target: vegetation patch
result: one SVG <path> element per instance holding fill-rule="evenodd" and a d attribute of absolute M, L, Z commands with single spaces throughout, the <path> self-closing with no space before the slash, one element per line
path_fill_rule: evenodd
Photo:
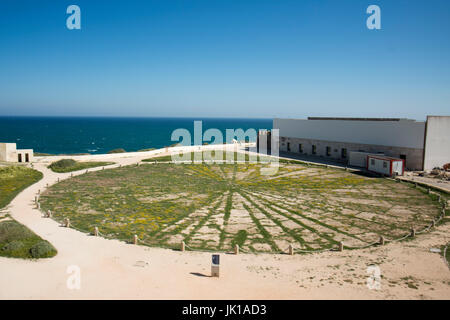
<path fill-rule="evenodd" d="M 185 241 L 189 248 L 197 250 L 230 251 L 236 243 L 245 251 L 260 252 L 285 252 L 290 244 L 306 252 L 336 248 L 339 242 L 343 242 L 346 248 L 360 248 L 378 241 L 381 235 L 387 240 L 398 238 L 410 233 L 411 226 L 421 230 L 429 225 L 440 212 L 441 207 L 435 197 L 412 185 L 376 177 L 368 177 L 336 168 L 308 165 L 300 163 L 282 162 L 275 174 L 269 175 L 264 171 L 270 164 L 258 163 L 163 163 L 172 160 L 170 156 L 146 159 L 151 163 L 136 166 L 128 166 L 83 174 L 52 186 L 41 195 L 41 209 L 52 210 L 54 218 L 59 221 L 69 218 L 75 228 L 91 233 L 96 225 L 102 234 L 108 237 L 130 241 L 136 234 L 144 245 L 179 248 L 181 241 Z M 188 153 L 190 160 L 195 159 L 196 153 Z M 236 154 L 230 154 L 232 159 L 238 159 Z M 205 159 L 205 152 L 197 155 Z"/>
<path fill-rule="evenodd" d="M 47 241 L 41 238 L 23 225 L 14 220 L 8 220 L 4 221 L 0 221 L 0 256 L 14 258 L 21 258 L 30 259 L 47 258 L 55 256 L 57 252 L 55 248 Z"/>
<path fill-rule="evenodd" d="M 48 166 L 48 168 L 55 172 L 60 173 L 64 173 L 81 170 L 95 167 L 111 165 L 115 163 L 111 162 L 82 162 L 76 161 L 72 159 L 61 159 L 61 160 L 54 162 Z"/>
<path fill-rule="evenodd" d="M 14 165 L 10 166 L 0 167 L 0 208 L 2 208 L 8 204 L 15 196 L 27 187 L 35 183 L 40 180 L 43 176 L 41 172 L 26 167 L 20 166 L 15 166 Z"/>

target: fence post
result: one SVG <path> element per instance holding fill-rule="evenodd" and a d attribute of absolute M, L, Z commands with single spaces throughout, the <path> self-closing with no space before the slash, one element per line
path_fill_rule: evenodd
<path fill-rule="evenodd" d="M 138 236 L 136 235 L 134 235 L 133 240 L 133 244 L 137 245 L 138 243 Z"/>
<path fill-rule="evenodd" d="M 237 244 L 235 244 L 234 250 L 234 254 L 237 255 L 239 254 L 239 245 Z"/>
<path fill-rule="evenodd" d="M 94 227 L 94 236 L 98 236 L 99 234 L 99 232 L 98 227 Z"/>
<path fill-rule="evenodd" d="M 36 205 L 38 201 L 38 197 L 36 196 L 35 196 L 35 200 L 34 201 Z"/>
<path fill-rule="evenodd" d="M 385 243 L 385 238 L 382 236 L 380 236 L 379 244 L 382 245 L 386 244 Z"/>
<path fill-rule="evenodd" d="M 294 255 L 294 251 L 293 246 L 291 243 L 288 248 L 288 254 L 290 255 Z"/>
<path fill-rule="evenodd" d="M 41 206 L 40 208 L 40 203 L 38 201 L 37 205 L 37 209 L 40 210 Z"/>
<path fill-rule="evenodd" d="M 65 223 L 65 227 L 69 228 L 70 226 L 70 219 L 68 218 L 66 218 Z"/>
<path fill-rule="evenodd" d="M 411 237 L 415 237 L 416 233 L 416 232 L 415 228 L 411 228 Z"/>
<path fill-rule="evenodd" d="M 183 241 L 182 240 L 181 245 L 180 251 L 184 252 L 185 250 L 185 242 Z"/>
<path fill-rule="evenodd" d="M 58 184 L 60 182 L 60 178 L 58 176 L 57 180 Z"/>
<path fill-rule="evenodd" d="M 88 173 L 88 171 L 87 169 L 85 173 Z"/>
<path fill-rule="evenodd" d="M 40 194 L 40 189 L 38 189 L 38 194 Z"/>
<path fill-rule="evenodd" d="M 47 213 L 46 217 L 49 218 L 51 218 L 52 214 L 50 210 L 48 210 Z"/>
<path fill-rule="evenodd" d="M 432 225 L 430 226 L 434 228 L 436 224 L 436 223 L 435 219 L 433 219 L 431 224 Z"/>
<path fill-rule="evenodd" d="M 343 251 L 344 250 L 344 246 L 343 242 L 339 242 L 339 251 Z"/>

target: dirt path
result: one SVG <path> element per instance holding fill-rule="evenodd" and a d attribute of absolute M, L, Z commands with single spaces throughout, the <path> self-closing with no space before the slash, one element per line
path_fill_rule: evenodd
<path fill-rule="evenodd" d="M 295 256 L 264 254 L 257 255 L 249 254 L 233 255 L 221 254 L 221 278 L 209 278 L 211 253 L 183 252 L 126 244 L 122 242 L 85 235 L 72 229 L 61 227 L 53 220 L 44 218 L 34 206 L 33 201 L 37 191 L 62 179 L 70 177 L 70 173 L 58 174 L 46 168 L 47 162 L 35 163 L 35 168 L 44 173 L 44 179 L 20 193 L 11 203 L 8 210 L 13 217 L 53 244 L 59 250 L 55 258 L 33 261 L 0 258 L 0 299 L 320 299 L 450 299 L 450 271 L 439 253 L 430 253 L 429 248 L 439 247 L 450 241 L 450 224 L 440 226 L 430 233 L 421 235 L 412 240 L 369 249 Z M 377 265 L 381 272 L 381 290 L 367 289 L 367 267 Z M 81 289 L 68 289 L 66 284 L 69 277 L 67 267 L 77 265 L 81 272 Z M 131 164 L 148 157 L 145 153 L 128 157 L 107 158 L 118 163 L 112 166 Z"/>

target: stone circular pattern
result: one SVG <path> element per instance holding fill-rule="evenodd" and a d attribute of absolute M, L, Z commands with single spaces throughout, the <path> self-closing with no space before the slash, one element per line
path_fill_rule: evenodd
<path fill-rule="evenodd" d="M 201 250 L 229 251 L 236 243 L 247 252 L 285 252 L 290 243 L 300 250 L 317 250 L 335 247 L 342 241 L 346 247 L 356 248 L 378 241 L 379 237 L 398 238 L 408 233 L 411 227 L 421 228 L 428 224 L 439 212 L 439 207 L 427 194 L 406 184 L 380 178 L 372 178 L 338 169 L 292 164 L 282 164 L 275 175 L 262 175 L 260 169 L 265 165 L 257 164 L 166 164 L 160 163 L 118 168 L 83 174 L 51 186 L 41 197 L 42 210 L 52 210 L 55 219 L 61 221 L 68 217 L 75 228 L 89 232 L 97 225 L 102 234 L 123 240 L 131 240 L 135 234 L 148 245 L 178 248 L 182 240 L 191 248 Z"/>

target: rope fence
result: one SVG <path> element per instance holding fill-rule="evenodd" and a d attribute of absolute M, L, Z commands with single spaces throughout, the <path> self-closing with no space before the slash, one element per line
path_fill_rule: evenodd
<path fill-rule="evenodd" d="M 431 223 L 418 232 L 413 227 L 409 233 L 398 238 L 391 239 L 380 236 L 380 240 L 361 246 L 352 247 L 348 246 L 345 246 L 343 242 L 339 242 L 337 247 L 318 249 L 302 249 L 296 248 L 291 244 L 286 250 L 282 250 L 275 252 L 270 252 L 277 254 L 287 254 L 292 255 L 295 253 L 320 253 L 330 251 L 343 251 L 344 248 L 351 249 L 365 249 L 370 247 L 383 245 L 390 242 L 396 242 L 404 240 L 410 237 L 413 238 L 417 235 L 427 232 L 438 225 L 440 221 L 444 219 L 447 207 L 446 200 L 442 199 L 441 194 L 430 190 L 429 186 L 426 191 L 429 194 L 433 193 L 438 195 L 437 202 L 443 206 L 437 218 L 433 219 Z M 107 239 L 122 241 L 129 243 L 140 244 L 151 246 L 156 245 L 139 238 L 136 234 L 132 239 L 125 239 L 100 232 L 97 226 L 93 227 L 93 231 L 87 231 L 79 228 L 73 225 L 68 218 L 64 218 L 62 222 L 55 219 L 55 221 L 59 222 L 62 226 L 76 230 L 82 233 L 97 236 L 101 236 Z M 216 250 L 201 248 L 193 248 L 191 247 L 183 241 L 180 242 L 180 251 L 185 251 L 187 249 L 191 251 L 208 252 L 218 252 Z M 244 253 L 250 253 L 250 250 L 243 249 L 241 246 L 235 245 L 234 250 L 234 254 L 239 254 L 240 250 Z M 40 210 L 40 190 L 39 189 L 34 200 L 37 209 Z M 53 217 L 52 213 L 49 209 L 44 215 L 44 217 L 49 218 Z M 444 248 L 444 258 L 447 265 L 449 265 L 445 257 L 448 245 Z M 417 188 L 417 182 L 413 185 Z M 407 180 L 406 183 L 410 183 Z"/>

